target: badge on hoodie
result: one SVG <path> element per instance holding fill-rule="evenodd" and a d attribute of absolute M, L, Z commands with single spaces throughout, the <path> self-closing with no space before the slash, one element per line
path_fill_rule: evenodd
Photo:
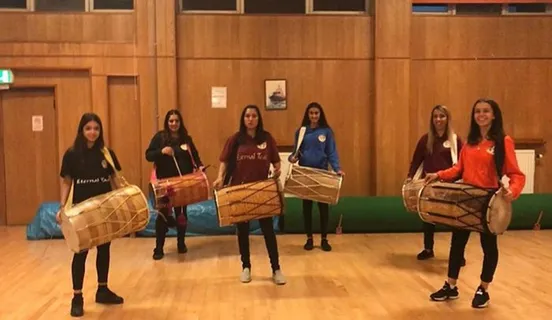
<path fill-rule="evenodd" d="M 322 134 L 318 136 L 318 140 L 321 142 L 325 142 L 326 140 L 326 136 Z"/>
<path fill-rule="evenodd" d="M 257 148 L 261 149 L 262 150 L 266 149 L 267 145 L 267 144 L 268 143 L 264 142 L 262 143 L 258 145 L 257 144 Z"/>
<path fill-rule="evenodd" d="M 104 169 L 107 169 L 107 164 L 106 160 L 102 160 L 101 164 Z"/>
<path fill-rule="evenodd" d="M 447 140 L 443 142 L 443 147 L 448 148 L 452 147 L 451 146 L 451 144 L 449 140 Z"/>
<path fill-rule="evenodd" d="M 495 147 L 493 146 L 491 146 L 491 147 L 487 149 L 487 152 L 492 155 L 494 155 L 494 151 Z"/>
<path fill-rule="evenodd" d="M 186 144 L 181 144 L 180 147 L 182 150 L 187 151 L 188 149 L 188 145 Z"/>

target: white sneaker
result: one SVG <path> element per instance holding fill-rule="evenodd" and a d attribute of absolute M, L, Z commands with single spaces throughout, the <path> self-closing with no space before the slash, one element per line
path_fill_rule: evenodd
<path fill-rule="evenodd" d="M 281 270 L 278 270 L 274 272 L 272 277 L 275 284 L 279 285 L 283 285 L 286 284 L 286 279 Z"/>
<path fill-rule="evenodd" d="M 240 278 L 240 281 L 243 283 L 249 283 L 251 280 L 251 272 L 249 268 L 244 268 L 242 271 Z"/>

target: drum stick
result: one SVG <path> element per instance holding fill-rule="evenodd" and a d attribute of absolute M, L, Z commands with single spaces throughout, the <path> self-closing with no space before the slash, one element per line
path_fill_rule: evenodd
<path fill-rule="evenodd" d="M 182 174 L 177 161 L 174 155 L 172 157 L 176 166 L 177 169 L 180 176 L 182 176 Z"/>
<path fill-rule="evenodd" d="M 340 217 L 338 225 L 336 229 L 336 234 L 342 234 L 342 218 L 343 214 L 341 214 Z"/>
<path fill-rule="evenodd" d="M 537 230 L 536 231 L 540 230 L 541 226 L 540 225 L 541 220 L 543 216 L 543 211 L 541 210 L 538 217 L 537 221 L 534 225 L 533 230 Z"/>

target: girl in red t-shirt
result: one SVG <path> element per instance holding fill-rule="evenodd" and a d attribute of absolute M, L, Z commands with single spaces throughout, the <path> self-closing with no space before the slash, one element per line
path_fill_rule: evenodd
<path fill-rule="evenodd" d="M 243 109 L 240 120 L 240 130 L 228 139 L 220 156 L 220 165 L 217 179 L 213 183 L 213 188 L 218 189 L 225 185 L 236 185 L 264 180 L 268 178 L 271 163 L 274 167 L 274 177 L 279 178 L 281 164 L 276 142 L 269 132 L 264 130 L 262 118 L 259 108 L 254 105 L 248 105 Z M 273 220 L 271 216 L 267 218 L 259 219 L 259 223 L 262 230 L 269 255 L 273 274 L 273 280 L 277 285 L 285 284 L 286 280 L 280 269 L 276 237 L 273 227 Z M 242 262 L 242 273 L 240 278 L 243 283 L 251 282 L 251 267 L 249 245 L 249 222 L 237 223 L 239 248 Z"/>
<path fill-rule="evenodd" d="M 509 176 L 509 188 L 501 188 L 506 201 L 512 201 L 519 197 L 525 184 L 525 176 L 518 167 L 513 139 L 504 133 L 502 115 L 499 106 L 495 101 L 486 99 L 478 99 L 472 109 L 470 130 L 468 137 L 468 143 L 463 147 L 458 163 L 451 168 L 427 175 L 425 181 L 430 182 L 439 179 L 451 181 L 461 177 L 464 183 L 474 185 L 482 188 L 497 190 L 499 186 L 499 180 L 504 175 Z M 442 301 L 449 299 L 457 299 L 459 294 L 456 285 L 460 270 L 460 264 L 471 231 L 458 229 L 453 232 L 449 257 L 448 279 L 440 290 L 430 295 L 431 300 Z M 481 244 L 484 254 L 482 273 L 480 277 L 481 281 L 472 301 L 472 308 L 483 308 L 487 306 L 490 299 L 488 292 L 488 286 L 492 281 L 498 262 L 498 248 L 496 235 L 485 233 L 480 233 Z"/>

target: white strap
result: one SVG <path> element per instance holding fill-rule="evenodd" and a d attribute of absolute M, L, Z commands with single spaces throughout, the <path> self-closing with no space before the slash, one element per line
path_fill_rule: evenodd
<path fill-rule="evenodd" d="M 306 132 L 306 127 L 304 126 L 303 125 L 300 129 L 298 139 L 296 148 L 295 153 L 297 156 L 298 151 L 300 148 L 302 142 L 304 138 L 304 136 Z"/>
<path fill-rule="evenodd" d="M 421 175 L 422 175 L 423 167 L 423 161 L 418 168 L 416 172 L 413 177 L 413 180 L 416 180 L 420 179 Z"/>
<path fill-rule="evenodd" d="M 451 152 L 452 162 L 454 166 L 457 162 L 458 160 L 457 147 L 458 149 L 457 142 L 457 135 L 453 133 L 452 138 L 450 152 Z"/>

